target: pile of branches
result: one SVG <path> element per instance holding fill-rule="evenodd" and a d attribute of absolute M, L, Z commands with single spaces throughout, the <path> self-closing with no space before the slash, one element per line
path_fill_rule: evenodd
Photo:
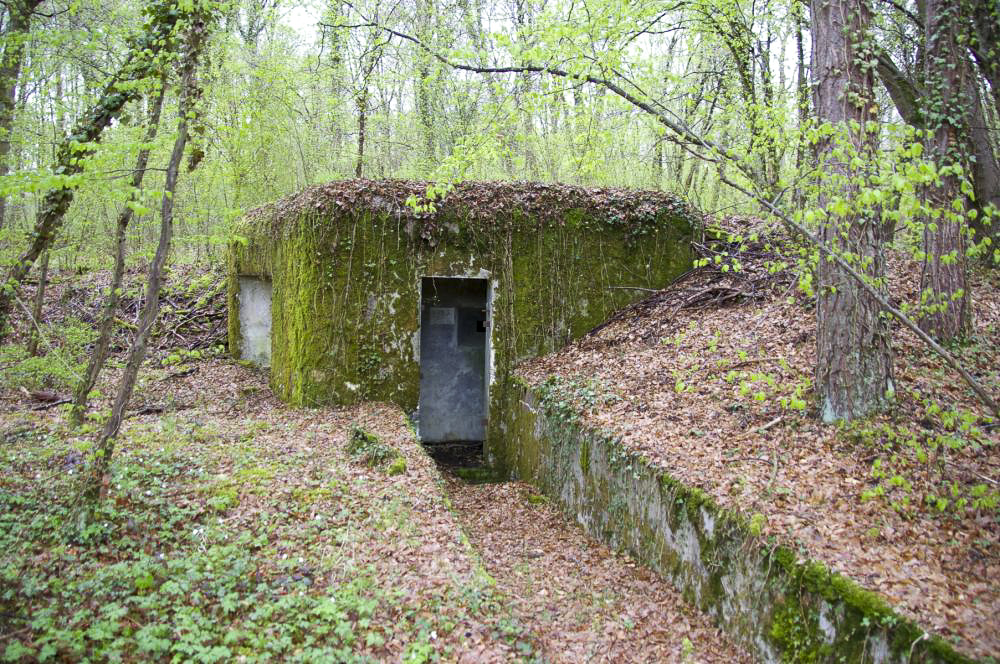
<path fill-rule="evenodd" d="M 740 239 L 729 229 L 738 225 L 745 234 L 749 225 L 745 219 L 729 218 L 724 221 L 724 226 L 706 230 L 703 239 L 692 242 L 697 265 L 678 277 L 666 287 L 623 309 L 589 332 L 588 337 L 616 322 L 646 316 L 655 310 L 670 309 L 670 317 L 681 309 L 709 309 L 742 304 L 771 297 L 778 290 L 788 291 L 795 282 L 795 275 L 791 267 L 795 262 L 781 249 L 788 239 L 762 235 L 753 240 Z"/>
<path fill-rule="evenodd" d="M 160 294 L 160 314 L 152 335 L 151 348 L 158 351 L 169 349 L 200 350 L 226 343 L 227 328 L 226 277 L 220 272 L 190 272 L 184 270 L 171 273 Z M 115 317 L 115 325 L 110 350 L 113 354 L 127 351 L 137 328 L 144 297 L 144 273 L 136 272 L 126 275 L 123 293 Z M 70 286 L 63 294 L 64 316 L 71 316 L 96 327 L 103 313 L 103 302 L 108 286 L 96 280 L 89 283 Z"/>

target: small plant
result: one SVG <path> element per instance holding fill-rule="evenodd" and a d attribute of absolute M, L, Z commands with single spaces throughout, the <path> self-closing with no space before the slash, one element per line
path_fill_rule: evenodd
<path fill-rule="evenodd" d="M 921 428 L 916 429 L 890 422 L 857 422 L 843 427 L 841 433 L 846 439 L 873 454 L 871 470 L 871 485 L 860 493 L 861 502 L 877 500 L 884 502 L 901 514 L 915 516 L 918 512 L 933 515 L 961 515 L 968 512 L 997 512 L 1000 501 L 1000 491 L 985 484 L 967 480 L 957 481 L 949 468 L 961 458 L 975 455 L 992 444 L 979 417 L 961 409 L 947 408 L 915 391 L 910 395 L 916 397 L 922 408 Z M 986 425 L 992 424 L 991 418 L 983 418 Z"/>
<path fill-rule="evenodd" d="M 381 441 L 376 435 L 358 426 L 352 426 L 348 435 L 346 450 L 353 459 L 371 468 L 382 466 L 389 463 L 389 474 L 400 474 L 406 470 L 405 462 L 397 450 Z M 402 466 L 398 466 L 397 459 L 403 461 Z"/>

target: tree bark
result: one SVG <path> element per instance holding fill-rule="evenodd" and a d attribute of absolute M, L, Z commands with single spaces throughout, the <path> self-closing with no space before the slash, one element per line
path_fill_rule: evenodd
<path fill-rule="evenodd" d="M 975 76 L 969 76 L 967 80 L 967 95 L 970 100 L 969 139 L 975 160 L 971 165 L 972 180 L 975 197 L 974 207 L 978 212 L 977 217 L 970 222 L 975 242 L 980 242 L 987 236 L 991 237 L 993 247 L 1000 246 L 1000 218 L 993 218 L 991 227 L 986 224 L 986 211 L 992 204 L 995 214 L 1000 212 L 1000 169 L 984 111 L 983 102 Z M 988 265 L 992 262 L 992 252 L 987 251 L 983 258 Z"/>
<path fill-rule="evenodd" d="M 38 355 L 38 346 L 40 335 L 39 329 L 42 317 L 42 312 L 47 279 L 50 255 L 50 251 L 46 251 L 42 258 L 38 284 L 35 295 L 32 312 L 31 330 L 27 348 L 27 353 L 30 357 L 34 357 Z"/>
<path fill-rule="evenodd" d="M 432 170 L 436 156 L 431 79 L 431 57 L 422 49 L 418 48 L 416 54 L 418 62 L 416 88 L 416 102 L 420 125 L 423 135 L 425 165 Z M 416 4 L 418 32 L 421 42 L 432 43 L 434 7 L 433 0 L 418 0 Z"/>
<path fill-rule="evenodd" d="M 820 198 L 821 206 L 827 207 L 828 215 L 820 222 L 819 240 L 842 257 L 848 256 L 852 265 L 882 293 L 885 287 L 884 225 L 881 220 L 849 208 L 864 172 L 852 167 L 850 157 L 838 156 L 836 148 L 840 147 L 859 156 L 863 164 L 873 149 L 873 138 L 865 123 L 875 117 L 872 73 L 858 65 L 867 58 L 871 12 L 866 0 L 812 0 L 812 68 L 815 81 L 814 104 L 819 118 L 839 128 L 844 145 L 838 146 L 836 138 L 824 138 L 816 145 L 821 168 L 831 182 Z M 817 352 L 816 385 L 823 421 L 853 420 L 884 408 L 893 393 L 892 358 L 889 329 L 878 301 L 822 249 L 817 272 Z M 839 217 L 828 204 L 838 199 L 848 202 L 848 212 Z"/>
<path fill-rule="evenodd" d="M 121 113 L 126 104 L 138 98 L 141 93 L 141 88 L 134 83 L 155 73 L 159 65 L 156 55 L 171 44 L 171 36 L 178 19 L 183 13 L 170 2 L 159 6 L 146 33 L 137 43 L 127 61 L 105 88 L 98 101 L 84 115 L 59 147 L 53 173 L 65 176 L 76 175 L 84 169 L 78 145 L 98 143 L 103 132 Z M 6 337 L 7 324 L 17 291 L 38 257 L 50 247 L 63 222 L 66 213 L 74 197 L 73 189 L 60 187 L 48 192 L 40 203 L 28 248 L 23 252 L 8 272 L 6 282 L 0 290 L 0 343 Z"/>
<path fill-rule="evenodd" d="M 11 133 L 13 129 L 18 83 L 24 59 L 25 45 L 29 35 L 30 21 L 33 11 L 41 4 L 42 0 L 12 0 L 8 5 L 10 21 L 4 34 L 5 46 L 3 55 L 0 61 L 0 177 L 7 175 L 10 169 L 8 161 L 11 148 Z M 6 213 L 6 197 L 0 195 L 0 229 L 4 228 Z"/>
<path fill-rule="evenodd" d="M 363 87 L 357 99 L 358 123 L 358 130 L 357 149 L 355 171 L 355 177 L 361 178 L 363 173 L 366 133 L 368 98 L 368 89 L 367 78 L 362 83 Z"/>
<path fill-rule="evenodd" d="M 967 132 L 970 100 L 965 95 L 970 74 L 968 60 L 960 45 L 958 7 L 944 0 L 926 0 L 924 19 L 926 35 L 926 93 L 921 105 L 928 129 L 934 132 L 928 139 L 928 155 L 937 165 L 939 172 L 961 167 L 961 174 L 947 171 L 925 189 L 925 199 L 929 206 L 929 216 L 925 221 L 923 242 L 924 261 L 921 279 L 922 329 L 943 342 L 967 334 L 971 316 L 967 283 L 966 224 L 966 198 L 960 189 L 967 176 L 970 149 Z"/>
<path fill-rule="evenodd" d="M 979 83 L 970 72 L 966 77 L 965 93 L 969 106 L 968 128 L 969 134 L 968 147 L 974 158 L 967 166 L 971 171 L 975 199 L 971 204 L 978 212 L 977 218 L 970 223 L 976 243 L 990 235 L 995 245 L 1000 239 L 1000 221 L 994 221 L 991 228 L 985 224 L 987 207 L 991 204 L 1000 211 L 1000 169 L 995 148 L 990 136 L 990 129 L 985 116 L 984 101 L 979 91 Z M 904 122 L 918 128 L 926 128 L 926 119 L 922 111 L 921 93 L 916 82 L 903 75 L 885 51 L 879 53 L 877 70 L 881 81 Z"/>
<path fill-rule="evenodd" d="M 194 116 L 191 100 L 199 96 L 195 79 L 197 63 L 207 35 L 206 17 L 196 10 L 187 34 L 186 53 L 182 65 L 177 134 L 168 164 L 161 207 L 160 235 L 156 252 L 149 268 L 144 302 L 138 328 L 112 408 L 111 414 L 94 445 L 95 456 L 84 489 L 84 496 L 92 502 L 100 497 L 110 481 L 110 468 L 115 442 L 136 382 L 138 372 L 145 358 L 149 339 L 159 312 L 159 302 L 163 271 L 169 253 L 173 231 L 173 205 L 180 164 L 182 160 L 189 133 L 189 116 Z"/>
<path fill-rule="evenodd" d="M 974 59 L 980 71 L 990 84 L 996 113 L 1000 116 L 1000 5 L 994 0 L 963 0 L 961 14 L 965 18 L 970 29 L 968 43 Z"/>
<path fill-rule="evenodd" d="M 116 243 L 115 262 L 110 291 L 103 307 L 98 336 L 90 361 L 75 390 L 69 418 L 71 426 L 78 426 L 82 423 L 87 404 L 88 398 L 106 361 L 114 326 L 115 315 L 120 299 L 127 247 L 127 231 L 134 213 L 131 205 L 126 205 L 118 216 L 115 237 Z M 131 181 L 132 193 L 130 201 L 136 201 L 146 172 L 150 153 L 150 144 L 156 138 L 166 87 L 165 82 L 160 88 L 150 112 L 149 123 L 144 139 L 145 146 L 140 150 Z"/>

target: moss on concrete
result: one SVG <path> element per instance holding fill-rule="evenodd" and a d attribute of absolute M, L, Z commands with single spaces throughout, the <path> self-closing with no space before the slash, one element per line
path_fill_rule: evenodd
<path fill-rule="evenodd" d="M 697 218 L 688 207 L 660 192 L 631 192 L 529 184 L 473 183 L 457 188 L 432 214 L 416 214 L 401 202 L 407 194 L 423 190 L 412 183 L 353 181 L 311 189 L 250 214 L 237 229 L 242 241 L 232 244 L 230 263 L 230 350 L 238 356 L 242 342 L 239 327 L 238 276 L 249 275 L 272 279 L 272 334 L 271 385 L 277 396 L 295 405 L 344 404 L 375 400 L 393 401 L 409 411 L 416 407 L 419 393 L 419 288 L 422 275 L 488 278 L 492 295 L 491 348 L 493 355 L 489 413 L 502 412 L 508 407 L 513 368 L 519 360 L 553 350 L 594 328 L 614 311 L 641 297 L 642 292 L 618 287 L 660 288 L 689 267 L 692 258 L 690 241 Z M 492 431 L 487 427 L 486 455 L 498 468 L 510 468 Z"/>

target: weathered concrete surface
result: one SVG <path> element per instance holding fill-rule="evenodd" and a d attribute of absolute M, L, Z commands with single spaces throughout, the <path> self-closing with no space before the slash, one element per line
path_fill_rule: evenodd
<path fill-rule="evenodd" d="M 269 367 L 271 362 L 271 330 L 272 326 L 271 311 L 272 287 L 270 281 L 255 277 L 239 277 L 239 319 L 242 342 L 240 357 L 260 366 Z"/>
<path fill-rule="evenodd" d="M 271 387 L 280 398 L 297 405 L 343 404 L 386 400 L 413 412 L 419 401 L 421 278 L 428 276 L 481 278 L 489 281 L 492 301 L 488 351 L 491 376 L 485 408 L 486 415 L 504 410 L 511 371 L 519 360 L 551 351 L 580 336 L 643 295 L 642 289 L 662 287 L 690 267 L 696 214 L 686 205 L 664 193 L 598 189 L 524 183 L 462 183 L 430 213 L 417 214 L 405 203 L 407 192 L 423 190 L 411 183 L 351 181 L 314 187 L 249 215 L 237 228 L 242 240 L 233 243 L 230 258 L 230 350 L 240 357 L 243 342 L 239 325 L 238 276 L 262 276 L 273 281 Z M 486 440 L 493 429 L 487 422 Z"/>

